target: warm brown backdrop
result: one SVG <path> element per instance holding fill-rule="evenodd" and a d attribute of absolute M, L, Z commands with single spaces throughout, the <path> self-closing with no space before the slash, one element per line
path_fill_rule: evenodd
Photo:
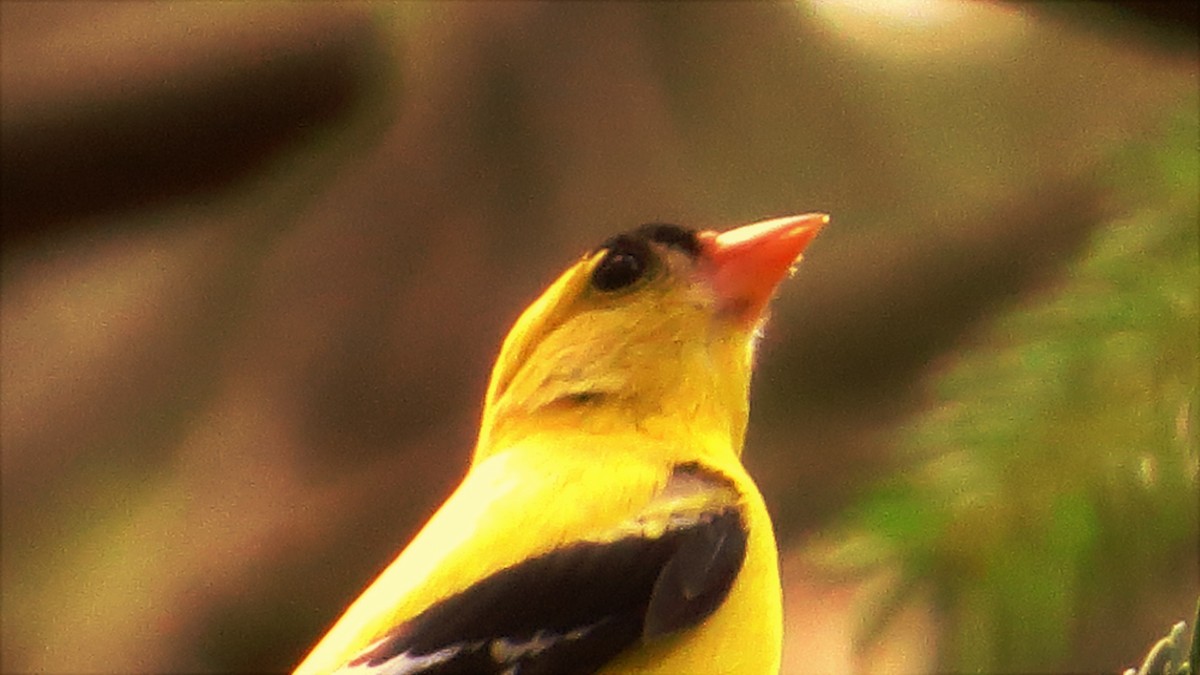
<path fill-rule="evenodd" d="M 849 587 L 821 581 L 795 551 L 872 480 L 894 469 L 890 440 L 922 406 L 927 369 L 1017 296 L 1052 285 L 1113 206 L 1092 171 L 1115 148 L 1148 134 L 1196 94 L 1195 41 L 1132 16 L 985 3 L 908 6 L 881 17 L 840 4 L 425 4 L 0 2 L 3 223 L 0 443 L 3 451 L 2 671 L 256 671 L 286 669 L 449 492 L 465 466 L 491 357 L 517 312 L 573 257 L 610 233 L 652 219 L 719 228 L 773 215 L 822 210 L 834 219 L 782 295 L 762 349 L 748 459 L 777 515 L 790 601 L 787 673 L 846 668 Z M 1176 613 L 1153 611 L 1139 630 L 1106 636 L 1076 656 L 1090 669 L 1128 665 Z M 928 668 L 937 632 L 936 618 L 916 607 L 877 667 Z"/>

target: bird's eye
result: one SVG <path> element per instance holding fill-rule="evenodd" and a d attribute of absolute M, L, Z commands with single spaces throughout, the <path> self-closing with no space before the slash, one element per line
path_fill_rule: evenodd
<path fill-rule="evenodd" d="M 650 252 L 643 246 L 620 245 L 626 242 L 618 242 L 609 251 L 592 272 L 592 285 L 600 291 L 611 292 L 630 286 L 642 278 L 648 269 Z"/>

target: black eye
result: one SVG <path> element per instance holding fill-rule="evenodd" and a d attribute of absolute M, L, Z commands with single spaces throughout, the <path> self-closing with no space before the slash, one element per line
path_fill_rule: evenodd
<path fill-rule="evenodd" d="M 631 285 L 643 277 L 649 267 L 651 253 L 644 242 L 618 238 L 609 244 L 609 251 L 592 272 L 592 284 L 597 290 L 609 292 L 621 289 Z"/>

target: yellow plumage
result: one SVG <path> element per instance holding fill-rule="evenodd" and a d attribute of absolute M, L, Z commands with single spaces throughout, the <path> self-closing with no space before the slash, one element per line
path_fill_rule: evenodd
<path fill-rule="evenodd" d="M 371 649 L 382 663 L 384 648 L 408 649 L 379 672 L 420 672 L 418 666 L 471 654 L 498 661 L 494 672 L 522 672 L 523 659 L 544 658 L 560 647 L 586 647 L 614 622 L 597 612 L 595 624 L 581 619 L 576 629 L 486 637 L 471 634 L 439 651 L 402 647 L 413 631 L 436 632 L 426 611 L 452 598 L 471 597 L 484 581 L 544 556 L 582 546 L 600 559 L 623 545 L 635 550 L 664 541 L 665 533 L 700 532 L 722 513 L 736 513 L 746 542 L 730 585 L 702 561 L 681 579 L 694 579 L 698 589 L 720 600 L 713 610 L 695 610 L 686 591 L 677 604 L 656 584 L 650 607 L 677 605 L 685 618 L 677 630 L 653 636 L 648 619 L 643 634 L 597 665 L 602 673 L 772 673 L 778 670 L 783 626 L 775 541 L 763 499 L 739 460 L 748 416 L 748 392 L 756 327 L 773 289 L 826 217 L 807 216 L 752 225 L 721 235 L 648 228 L 609 243 L 571 267 L 521 315 L 503 344 L 487 391 L 480 434 L 470 468 L 462 482 L 411 543 L 349 609 L 296 670 L 298 674 L 329 673 L 347 666 Z M 730 544 L 718 539 L 712 545 L 732 559 Z M 516 608 L 527 595 L 515 592 L 504 596 Z M 561 668 L 570 671 L 571 657 L 558 657 Z M 503 606 L 492 623 L 504 624 Z M 666 559 L 686 557 L 667 550 Z"/>

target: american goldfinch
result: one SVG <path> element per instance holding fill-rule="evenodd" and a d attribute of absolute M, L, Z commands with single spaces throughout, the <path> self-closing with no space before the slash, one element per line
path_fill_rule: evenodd
<path fill-rule="evenodd" d="M 775 289 L 829 217 L 813 214 L 768 220 L 721 233 L 653 223 L 611 238 L 570 267 L 521 315 L 504 341 L 487 389 L 481 427 L 471 463 L 463 481 L 402 553 L 356 600 L 295 671 L 299 675 L 326 673 L 615 673 L 775 673 L 779 669 L 782 634 L 781 590 L 773 530 L 762 496 L 740 461 L 748 415 L 748 392 L 756 335 Z"/>

